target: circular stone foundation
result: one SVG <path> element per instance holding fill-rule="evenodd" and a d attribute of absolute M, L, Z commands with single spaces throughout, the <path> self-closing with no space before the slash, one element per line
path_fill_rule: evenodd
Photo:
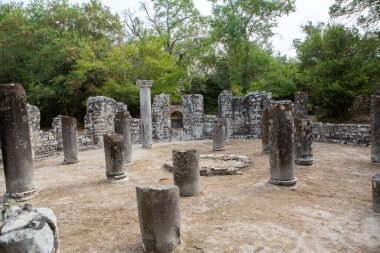
<path fill-rule="evenodd" d="M 251 160 L 247 157 L 242 155 L 237 154 L 225 155 L 203 154 L 205 155 L 200 155 L 199 159 L 200 175 L 203 176 L 207 176 L 230 175 L 238 175 L 243 173 L 247 167 L 252 164 Z M 170 172 L 173 172 L 173 162 L 169 161 L 162 166 Z"/>

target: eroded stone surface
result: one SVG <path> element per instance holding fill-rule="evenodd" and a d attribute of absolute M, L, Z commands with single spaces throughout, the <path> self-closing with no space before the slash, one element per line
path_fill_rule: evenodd
<path fill-rule="evenodd" d="M 380 95 L 374 94 L 371 98 L 371 159 L 374 164 L 379 164 L 380 166 Z"/>
<path fill-rule="evenodd" d="M 129 112 L 118 112 L 115 116 L 115 133 L 117 133 L 123 136 L 125 149 L 124 151 L 125 155 L 124 159 L 125 163 L 130 163 L 132 160 L 132 146 L 131 125 L 131 117 Z"/>
<path fill-rule="evenodd" d="M 12 198 L 22 202 L 35 196 L 36 190 L 33 178 L 33 170 L 31 142 L 26 102 L 26 96 L 25 91 L 20 84 L 2 84 L 0 87 L 0 139 L 3 158 L 4 170 L 5 174 L 6 190 L 5 198 Z"/>
<path fill-rule="evenodd" d="M 307 92 L 298 92 L 294 93 L 294 117 L 303 119 L 307 119 L 308 117 L 307 98 Z"/>
<path fill-rule="evenodd" d="M 372 186 L 373 204 L 373 210 L 378 213 L 380 213 L 380 173 L 375 175 L 372 178 Z"/>
<path fill-rule="evenodd" d="M 166 253 L 171 252 L 180 245 L 180 229 L 181 225 L 180 216 L 179 187 L 172 185 L 142 185 L 136 187 L 136 190 L 140 228 L 144 250 L 148 252 Z"/>
<path fill-rule="evenodd" d="M 74 117 L 61 116 L 62 134 L 63 147 L 64 155 L 64 163 L 66 164 L 70 164 L 78 162 L 78 149 L 77 128 L 77 121 Z"/>
<path fill-rule="evenodd" d="M 313 142 L 313 133 L 312 124 L 310 120 L 308 119 L 294 118 L 294 135 L 295 157 L 295 163 L 299 165 L 303 165 L 308 166 L 313 164 L 313 152 L 312 148 Z"/>
<path fill-rule="evenodd" d="M 106 177 L 109 182 L 116 182 L 126 180 L 127 176 L 125 172 L 124 162 L 125 154 L 124 155 L 125 150 L 124 139 L 122 135 L 115 133 L 111 134 L 104 134 L 103 138 L 106 165 Z"/>
<path fill-rule="evenodd" d="M 297 182 L 294 176 L 294 135 L 293 112 L 293 108 L 291 104 L 278 104 L 269 108 L 269 131 L 270 153 L 270 177 L 269 182 L 273 184 L 282 185 L 293 185 Z"/>
<path fill-rule="evenodd" d="M 7 203 L 1 206 L 0 205 L 1 217 L 0 248 L 0 252 L 7 253 L 27 253 L 31 252 L 42 253 L 59 253 L 58 229 L 56 217 L 51 209 L 47 208 L 34 208 L 30 205 L 26 204 L 22 207 Z"/>
<path fill-rule="evenodd" d="M 180 196 L 184 197 L 188 197 L 196 195 L 200 192 L 200 183 L 199 160 L 199 153 L 195 150 L 173 150 L 172 155 L 173 153 L 173 170 L 174 184 L 178 186 L 180 192 Z"/>
<path fill-rule="evenodd" d="M 232 175 L 241 175 L 252 163 L 250 159 L 246 156 L 235 154 L 226 155 L 226 154 L 217 155 L 213 154 L 204 154 L 200 156 L 200 176 L 209 176 Z M 173 162 L 167 162 L 162 166 L 170 172 L 173 172 Z"/>

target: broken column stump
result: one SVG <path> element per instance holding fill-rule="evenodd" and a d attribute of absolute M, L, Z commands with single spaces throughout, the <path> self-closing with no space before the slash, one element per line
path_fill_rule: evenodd
<path fill-rule="evenodd" d="M 380 95 L 374 94 L 371 98 L 371 161 L 375 164 L 380 165 Z"/>
<path fill-rule="evenodd" d="M 137 80 L 136 83 L 139 86 L 140 90 L 140 106 L 141 128 L 142 132 L 141 137 L 142 148 L 151 148 L 152 144 L 153 144 L 152 129 L 152 123 L 151 100 L 151 94 L 150 89 L 153 84 L 153 80 Z"/>
<path fill-rule="evenodd" d="M 105 157 L 106 167 L 106 176 L 108 182 L 118 182 L 127 180 L 127 176 L 125 172 L 124 163 L 124 140 L 122 135 L 114 133 L 110 134 L 104 134 L 103 137 Z"/>
<path fill-rule="evenodd" d="M 180 245 L 180 221 L 179 188 L 174 185 L 144 185 L 136 187 L 139 222 L 143 245 L 145 252 L 167 253 L 172 251 Z"/>
<path fill-rule="evenodd" d="M 373 209 L 376 213 L 380 213 L 380 173 L 375 175 L 372 178 L 372 185 L 373 203 Z"/>
<path fill-rule="evenodd" d="M 36 187 L 34 186 L 31 141 L 28 122 L 28 118 L 26 102 L 26 95 L 23 87 L 19 84 L 4 84 L 0 86 L 0 140 L 3 160 L 6 188 L 5 199 L 11 198 L 21 202 L 32 198 L 36 196 Z"/>
<path fill-rule="evenodd" d="M 179 187 L 179 193 L 181 197 L 188 197 L 196 195 L 200 192 L 200 181 L 199 158 L 199 154 L 197 150 L 173 150 L 173 170 L 174 184 Z"/>
<path fill-rule="evenodd" d="M 1 206 L 0 205 L 0 210 L 2 214 L 0 223 L 1 227 L 0 240 L 0 253 L 28 253 L 32 252 L 37 253 L 59 253 L 59 247 L 57 221 L 56 217 L 51 209 L 47 208 L 34 208 L 30 205 L 26 204 L 22 207 L 18 206 L 14 206 L 8 202 Z"/>
<path fill-rule="evenodd" d="M 298 92 L 294 93 L 294 117 L 298 118 L 307 119 L 308 117 L 307 98 L 307 92 Z"/>
<path fill-rule="evenodd" d="M 285 186 L 290 186 L 296 184 L 297 180 L 294 176 L 294 169 L 295 165 L 294 158 L 294 142 L 293 109 L 291 104 L 279 104 L 269 108 L 269 131 L 270 153 L 270 176 L 269 183 Z"/>
<path fill-rule="evenodd" d="M 77 129 L 77 121 L 76 119 L 72 117 L 63 116 L 61 117 L 62 129 L 62 139 L 63 143 L 64 159 L 64 164 L 70 164 L 77 163 L 78 161 L 78 150 Z"/>
<path fill-rule="evenodd" d="M 312 147 L 313 141 L 312 124 L 311 120 L 308 119 L 294 118 L 294 134 L 295 156 L 295 164 L 299 165 L 308 166 L 313 165 L 313 152 Z"/>
<path fill-rule="evenodd" d="M 262 128 L 261 126 L 262 149 L 263 153 L 269 154 L 270 149 L 269 148 L 269 126 L 268 119 L 269 121 L 268 109 L 266 106 L 262 111 Z"/>
<path fill-rule="evenodd" d="M 219 151 L 226 150 L 225 145 L 225 127 L 221 119 L 219 118 L 217 118 L 213 125 L 213 135 L 212 133 L 213 139 L 213 150 L 215 151 Z"/>
<path fill-rule="evenodd" d="M 117 133 L 123 136 L 124 139 L 125 153 L 124 163 L 131 163 L 132 161 L 132 148 L 131 131 L 131 127 L 130 120 L 131 122 L 131 117 L 129 112 L 117 112 L 115 116 L 114 122 L 115 126 L 115 133 Z"/>

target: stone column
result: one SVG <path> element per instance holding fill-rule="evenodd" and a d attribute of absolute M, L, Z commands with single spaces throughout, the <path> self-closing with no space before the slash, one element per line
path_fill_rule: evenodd
<path fill-rule="evenodd" d="M 372 178 L 372 185 L 373 203 L 373 208 L 375 212 L 380 213 L 380 173 L 375 175 Z"/>
<path fill-rule="evenodd" d="M 167 253 L 172 251 L 180 245 L 180 221 L 179 188 L 174 185 L 145 185 L 143 186 L 137 186 L 136 189 L 138 212 L 140 227 L 143 245 L 145 252 Z"/>
<path fill-rule="evenodd" d="M 305 119 L 308 118 L 307 99 L 307 92 L 296 92 L 294 95 L 294 117 Z"/>
<path fill-rule="evenodd" d="M 374 164 L 376 164 L 380 165 L 380 95 L 374 94 L 371 98 L 371 159 Z"/>
<path fill-rule="evenodd" d="M 151 102 L 151 98 L 150 89 L 153 84 L 153 80 L 137 80 L 136 83 L 139 86 L 140 90 L 140 112 L 142 132 L 142 137 L 141 141 L 143 149 L 144 148 L 151 148 L 151 147 L 153 143 L 152 134 L 152 121 Z"/>
<path fill-rule="evenodd" d="M 273 184 L 288 186 L 296 184 L 297 180 L 294 176 L 294 142 L 293 109 L 291 104 L 278 104 L 269 108 L 269 131 L 270 153 L 270 178 L 269 182 Z"/>
<path fill-rule="evenodd" d="M 104 134 L 103 137 L 104 148 L 106 165 L 106 176 L 108 182 L 118 182 L 128 180 L 124 168 L 124 147 L 125 149 L 123 136 L 119 134 L 114 133 L 112 134 Z"/>
<path fill-rule="evenodd" d="M 215 151 L 219 151 L 226 150 L 225 145 L 225 127 L 220 118 L 216 118 L 218 119 L 214 122 L 213 129 L 213 150 Z"/>
<path fill-rule="evenodd" d="M 295 163 L 298 165 L 303 165 L 308 166 L 313 165 L 313 152 L 312 150 L 313 138 L 312 123 L 310 119 L 294 118 L 294 134 L 295 156 Z"/>
<path fill-rule="evenodd" d="M 218 124 L 220 124 L 224 125 L 225 132 L 224 133 L 225 144 L 228 144 L 230 139 L 229 136 L 229 122 L 227 117 L 226 117 L 220 116 L 222 117 L 217 117 Z"/>
<path fill-rule="evenodd" d="M 264 153 L 268 154 L 270 150 L 269 147 L 269 124 L 268 119 L 269 121 L 268 109 L 266 106 L 262 111 L 262 129 L 261 127 L 262 149 L 263 153 Z"/>
<path fill-rule="evenodd" d="M 5 198 L 10 198 L 15 199 L 18 201 L 24 201 L 33 198 L 36 194 L 36 187 L 34 186 L 31 144 L 26 103 L 26 95 L 23 87 L 19 84 L 4 84 L 0 86 L 0 138 L 4 169 L 6 188 Z"/>
<path fill-rule="evenodd" d="M 67 164 L 77 163 L 78 161 L 78 150 L 77 129 L 77 121 L 76 119 L 72 117 L 63 116 L 61 117 L 62 129 L 62 139 L 63 143 L 64 159 L 64 163 Z"/>
<path fill-rule="evenodd" d="M 115 132 L 123 136 L 124 140 L 125 152 L 125 160 L 124 158 L 125 163 L 132 163 L 132 150 L 131 129 L 131 125 L 130 120 L 131 122 L 131 117 L 129 112 L 117 112 L 115 116 L 114 122 L 115 126 Z"/>
<path fill-rule="evenodd" d="M 196 195 L 200 192 L 200 182 L 199 159 L 199 154 L 197 150 L 173 150 L 173 166 L 174 184 L 178 186 L 180 192 L 180 196 L 184 197 L 188 197 Z"/>

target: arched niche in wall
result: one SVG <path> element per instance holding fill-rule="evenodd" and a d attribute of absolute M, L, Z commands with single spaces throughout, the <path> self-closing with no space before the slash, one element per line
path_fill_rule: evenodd
<path fill-rule="evenodd" d="M 174 129 L 172 128 L 176 129 L 183 128 L 183 116 L 181 112 L 179 111 L 173 111 L 170 115 L 171 128 Z"/>

